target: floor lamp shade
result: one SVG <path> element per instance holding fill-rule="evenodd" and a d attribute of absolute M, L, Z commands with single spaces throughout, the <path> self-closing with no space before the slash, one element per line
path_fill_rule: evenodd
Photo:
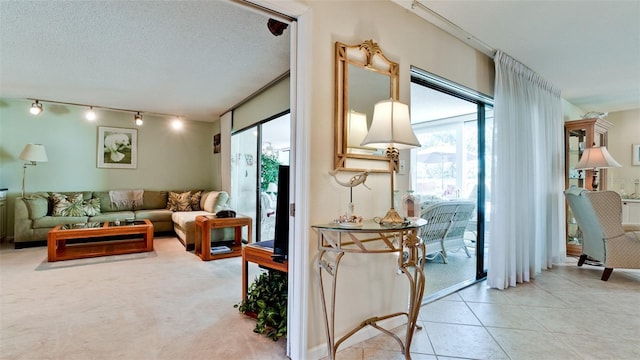
<path fill-rule="evenodd" d="M 385 154 L 391 160 L 391 187 L 390 196 L 391 206 L 388 212 L 380 222 L 382 225 L 391 226 L 402 224 L 405 220 L 397 212 L 394 208 L 394 180 L 399 154 L 399 149 L 407 149 L 415 147 L 420 147 L 421 145 L 412 129 L 408 105 L 390 99 L 381 101 L 375 104 L 373 117 L 371 126 L 367 135 L 361 145 L 368 145 L 377 148 L 386 148 Z"/>
<path fill-rule="evenodd" d="M 31 165 L 35 166 L 37 162 L 47 162 L 48 160 L 46 152 L 44 146 L 41 144 L 36 144 L 28 143 L 19 155 L 19 159 L 27 161 L 23 166 L 22 196 L 24 198 L 25 194 L 26 172 L 27 165 Z"/>
<path fill-rule="evenodd" d="M 26 145 L 20 154 L 19 158 L 26 161 L 37 162 L 47 162 L 48 160 L 46 152 L 44 146 L 41 144 L 30 144 L 32 143 Z"/>

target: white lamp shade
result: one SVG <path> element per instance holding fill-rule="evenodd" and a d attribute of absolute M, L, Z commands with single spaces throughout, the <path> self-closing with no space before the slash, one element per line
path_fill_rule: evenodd
<path fill-rule="evenodd" d="M 378 148 L 383 148 L 394 147 L 400 149 L 406 149 L 421 146 L 411 126 L 408 105 L 391 99 L 381 101 L 375 104 L 372 123 L 368 133 L 361 145 L 369 145 Z"/>
<path fill-rule="evenodd" d="M 354 147 L 359 148 L 364 139 L 367 134 L 367 124 L 366 115 L 352 110 L 348 114 L 347 145 L 347 147 Z"/>
<path fill-rule="evenodd" d="M 621 167 L 621 165 L 610 155 L 605 146 L 595 147 L 588 148 L 583 152 L 579 161 L 575 168 L 576 170 L 585 169 L 609 168 L 616 167 Z"/>
<path fill-rule="evenodd" d="M 46 152 L 44 146 L 41 144 L 34 144 L 28 143 L 24 148 L 20 154 L 19 158 L 26 161 L 43 162 L 47 162 L 48 160 Z"/>

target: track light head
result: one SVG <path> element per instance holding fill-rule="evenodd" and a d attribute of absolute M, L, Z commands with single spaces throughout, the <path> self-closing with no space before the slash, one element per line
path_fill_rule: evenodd
<path fill-rule="evenodd" d="M 91 106 L 88 111 L 87 111 L 85 115 L 86 115 L 86 119 L 90 121 L 94 121 L 96 118 L 97 117 L 95 111 L 94 111 L 92 106 Z"/>
<path fill-rule="evenodd" d="M 140 111 L 139 113 L 138 111 L 136 115 L 134 115 L 134 119 L 135 123 L 137 126 L 141 126 L 143 123 L 143 119 L 141 113 L 140 115 Z"/>
<path fill-rule="evenodd" d="M 30 109 L 30 113 L 33 115 L 37 115 L 41 113 L 43 110 L 42 104 L 40 104 L 38 100 L 35 100 Z"/>

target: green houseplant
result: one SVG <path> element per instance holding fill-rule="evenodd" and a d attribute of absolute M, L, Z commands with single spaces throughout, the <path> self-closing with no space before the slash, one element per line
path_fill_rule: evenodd
<path fill-rule="evenodd" d="M 261 190 L 266 191 L 268 187 L 269 183 L 278 183 L 278 171 L 280 163 L 276 154 L 271 153 L 269 154 L 262 153 L 261 156 Z"/>
<path fill-rule="evenodd" d="M 287 309 L 288 293 L 287 274 L 279 271 L 271 269 L 265 272 L 262 272 L 250 286 L 247 292 L 247 298 L 238 304 L 234 305 L 241 312 L 257 319 L 256 325 L 253 331 L 260 334 L 266 334 L 266 336 L 276 341 L 287 333 Z"/>

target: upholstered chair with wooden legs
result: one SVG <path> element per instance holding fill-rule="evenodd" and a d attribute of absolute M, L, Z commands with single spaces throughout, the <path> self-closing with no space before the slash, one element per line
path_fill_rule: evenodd
<path fill-rule="evenodd" d="M 613 191 L 603 191 L 595 192 L 575 187 L 571 187 L 564 192 L 574 217 L 583 235 L 583 249 L 577 266 L 582 266 L 588 257 L 603 263 L 605 268 L 601 280 L 606 281 L 608 280 L 614 268 L 640 269 L 640 227 L 631 224 L 623 227 L 622 220 L 622 207 L 620 195 Z"/>

